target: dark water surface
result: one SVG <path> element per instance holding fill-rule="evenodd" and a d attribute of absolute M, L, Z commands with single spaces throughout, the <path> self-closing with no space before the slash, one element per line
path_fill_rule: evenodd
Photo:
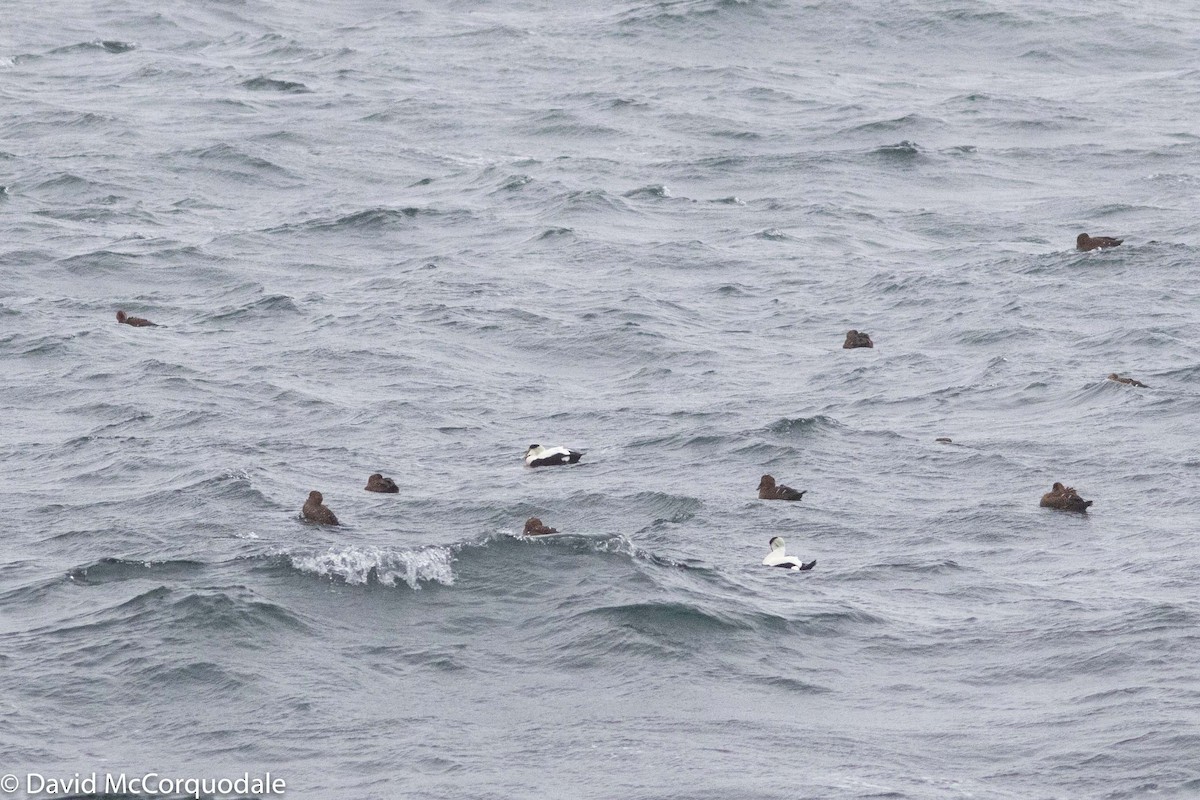
<path fill-rule="evenodd" d="M 0 568 L 0 773 L 279 774 L 294 798 L 1200 798 L 1200 545 L 1200 290 L 1195 279 L 1200 233 L 1200 11 L 1188 4 L 1107 0 L 1091 4 L 925 0 L 890 4 L 711 0 L 623 4 L 233 0 L 161 4 L 68 1 L 7 7 L 0 28 L 0 411 L 0 497 L 6 514 Z M 588 451 L 579 466 L 530 471 L 520 457 L 531 441 Z M 1086 517 L 1039 509 L 1038 498 L 1059 480 L 1096 502 Z M 818 568 L 799 574 L 759 566 L 773 534 Z M 309 490 L 320 489 L 344 526 L 306 526 L 297 515 Z M 754 491 L 763 472 L 808 492 L 801 503 L 758 502 Z M 1119 249 L 1077 253 L 1078 232 L 1126 237 Z M 517 534 L 533 514 L 567 535 L 526 541 Z M 372 471 L 395 478 L 398 496 L 362 491 Z M 870 331 L 875 349 L 842 350 L 849 328 Z M 157 329 L 116 325 L 117 308 L 162 323 Z M 1114 371 L 1149 383 L 1143 390 L 1105 380 Z"/>

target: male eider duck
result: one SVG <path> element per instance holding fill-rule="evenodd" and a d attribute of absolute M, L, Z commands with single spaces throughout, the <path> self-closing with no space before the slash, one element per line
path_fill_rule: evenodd
<path fill-rule="evenodd" d="M 1148 388 L 1147 385 L 1135 379 L 1121 376 L 1116 373 L 1113 373 L 1108 376 L 1108 379 L 1116 382 L 1142 388 Z"/>
<path fill-rule="evenodd" d="M 848 330 L 842 349 L 865 348 L 873 348 L 873 343 L 868 333 L 855 330 Z"/>
<path fill-rule="evenodd" d="M 1086 233 L 1080 233 L 1077 238 L 1077 249 L 1081 251 L 1090 251 L 1096 249 L 1102 249 L 1116 247 L 1123 243 L 1123 239 L 1104 236 L 1091 237 Z"/>
<path fill-rule="evenodd" d="M 799 491 L 785 485 L 776 485 L 775 479 L 770 474 L 763 474 L 758 487 L 758 499 L 772 500 L 799 501 L 807 490 Z"/>
<path fill-rule="evenodd" d="M 128 316 L 124 310 L 117 310 L 116 315 L 117 323 L 124 324 L 136 327 L 158 327 L 158 325 L 144 318 Z"/>
<path fill-rule="evenodd" d="M 553 534 L 558 533 L 557 529 L 545 526 L 539 518 L 531 517 L 525 522 L 523 533 L 526 536 L 535 536 Z"/>
<path fill-rule="evenodd" d="M 577 463 L 585 453 L 559 446 L 547 448 L 537 444 L 531 444 L 527 450 L 524 457 L 527 466 L 538 467 L 554 465 L 571 464 Z"/>
<path fill-rule="evenodd" d="M 782 537 L 775 536 L 769 540 L 770 551 L 761 564 L 767 566 L 784 568 L 796 571 L 805 571 L 810 570 L 817 564 L 816 560 L 805 563 L 793 556 L 785 555 L 785 544 Z"/>
<path fill-rule="evenodd" d="M 312 522 L 329 525 L 339 525 L 338 519 L 330 509 L 323 504 L 323 496 L 320 491 L 312 490 L 309 495 L 307 500 L 302 509 L 302 514 L 305 519 Z"/>
<path fill-rule="evenodd" d="M 391 479 L 383 477 L 380 473 L 376 473 L 369 476 L 365 489 L 367 491 L 382 493 L 399 493 L 398 485 Z"/>
<path fill-rule="evenodd" d="M 1061 482 L 1054 482 L 1051 491 L 1041 497 L 1040 506 L 1049 508 L 1084 513 L 1094 502 L 1090 500 L 1083 500 L 1073 487 L 1065 487 Z"/>

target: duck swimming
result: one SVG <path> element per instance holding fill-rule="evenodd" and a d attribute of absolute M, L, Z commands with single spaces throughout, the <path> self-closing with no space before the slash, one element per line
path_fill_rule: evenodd
<path fill-rule="evenodd" d="M 772 500 L 799 501 L 807 490 L 799 491 L 785 485 L 776 485 L 775 479 L 770 474 L 763 474 L 758 487 L 758 499 Z"/>
<path fill-rule="evenodd" d="M 392 479 L 383 477 L 380 473 L 376 473 L 369 476 L 365 489 L 367 491 L 383 493 L 399 493 L 398 487 Z"/>
<path fill-rule="evenodd" d="M 1149 388 L 1147 385 L 1135 379 L 1121 376 L 1116 373 L 1112 373 L 1108 377 L 1109 380 L 1141 388 Z"/>
<path fill-rule="evenodd" d="M 1081 251 L 1088 251 L 1096 249 L 1104 249 L 1118 246 L 1123 243 L 1123 239 L 1104 236 L 1092 237 L 1085 233 L 1080 233 L 1077 238 L 1077 249 Z"/>
<path fill-rule="evenodd" d="M 547 448 L 537 444 L 531 444 L 527 450 L 524 457 L 527 466 L 534 467 L 568 464 L 575 464 L 585 453 L 559 446 Z"/>
<path fill-rule="evenodd" d="M 784 568 L 796 571 L 805 571 L 810 570 L 817 564 L 816 560 L 804 563 L 797 557 L 785 555 L 785 544 L 782 537 L 776 536 L 769 540 L 770 551 L 763 560 L 762 565 L 767 566 Z"/>
<path fill-rule="evenodd" d="M 539 518 L 531 517 L 526 522 L 524 526 L 523 535 L 528 536 L 533 536 L 553 534 L 558 533 L 557 529 L 552 528 L 544 525 Z"/>
<path fill-rule="evenodd" d="M 124 324 L 136 327 L 158 327 L 158 325 L 144 318 L 128 316 L 124 310 L 117 310 L 116 315 L 117 323 Z"/>
<path fill-rule="evenodd" d="M 1073 487 L 1065 487 L 1061 482 L 1054 482 L 1051 491 L 1042 496 L 1039 506 L 1049 508 L 1084 513 L 1094 502 L 1090 500 L 1083 500 Z"/>
<path fill-rule="evenodd" d="M 302 509 L 302 514 L 305 519 L 312 522 L 329 525 L 339 525 L 338 519 L 331 510 L 323 504 L 323 495 L 318 491 L 314 490 L 309 493 L 308 498 Z"/>
<path fill-rule="evenodd" d="M 842 349 L 865 348 L 873 348 L 873 343 L 868 333 L 855 330 L 848 330 Z"/>

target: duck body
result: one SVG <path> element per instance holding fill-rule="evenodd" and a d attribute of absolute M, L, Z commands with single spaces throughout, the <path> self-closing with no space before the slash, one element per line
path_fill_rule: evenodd
<path fill-rule="evenodd" d="M 873 348 L 873 343 L 868 333 L 855 330 L 848 330 L 845 341 L 842 349 L 867 348 Z"/>
<path fill-rule="evenodd" d="M 770 551 L 761 563 L 765 566 L 783 568 L 795 571 L 809 571 L 817 564 L 816 560 L 805 563 L 795 556 L 786 555 L 784 538 L 776 536 L 769 540 Z"/>
<path fill-rule="evenodd" d="M 1108 377 L 1109 380 L 1141 388 L 1149 388 L 1147 385 L 1135 379 L 1121 376 L 1116 373 L 1112 373 Z"/>
<path fill-rule="evenodd" d="M 1077 249 L 1081 251 L 1090 251 L 1096 249 L 1103 249 L 1115 247 L 1122 245 L 1123 239 L 1104 236 L 1091 237 L 1086 233 L 1081 233 L 1077 238 Z"/>
<path fill-rule="evenodd" d="M 1082 499 L 1073 487 L 1066 487 L 1061 483 L 1057 482 L 1052 485 L 1051 491 L 1043 495 L 1039 505 L 1048 508 L 1083 513 L 1092 505 L 1094 501 Z"/>
<path fill-rule="evenodd" d="M 527 450 L 524 457 L 527 466 L 536 467 L 560 465 L 577 463 L 584 454 L 584 452 L 572 450 L 564 447 L 558 446 L 548 448 L 537 444 L 531 444 Z"/>
<path fill-rule="evenodd" d="M 331 525 L 340 525 L 333 511 L 323 504 L 323 495 L 318 490 L 310 492 L 307 500 L 302 509 L 302 516 L 308 521 L 320 524 Z"/>
<path fill-rule="evenodd" d="M 383 477 L 380 473 L 370 475 L 364 490 L 368 491 L 382 493 L 399 493 L 398 487 L 392 479 Z"/>
<path fill-rule="evenodd" d="M 785 485 L 777 485 L 773 476 L 765 473 L 760 480 L 758 491 L 758 499 L 771 500 L 800 501 L 807 490 L 796 490 Z"/>
<path fill-rule="evenodd" d="M 119 309 L 116 313 L 116 317 L 119 324 L 125 324 L 136 327 L 158 327 L 158 325 L 144 318 L 128 316 L 126 312 Z"/>
<path fill-rule="evenodd" d="M 545 526 L 539 518 L 531 517 L 526 522 L 524 526 L 523 535 L 528 536 L 533 536 L 546 535 L 558 533 L 557 529 Z"/>

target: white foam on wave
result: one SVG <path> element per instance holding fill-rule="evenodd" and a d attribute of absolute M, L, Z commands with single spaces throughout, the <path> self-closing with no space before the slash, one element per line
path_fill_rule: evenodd
<path fill-rule="evenodd" d="M 331 547 L 325 552 L 302 554 L 286 554 L 294 569 L 332 579 L 339 579 L 349 584 L 364 585 L 373 578 L 381 584 L 396 586 L 401 581 L 413 589 L 419 589 L 422 581 L 451 585 L 455 582 L 452 566 L 454 558 L 452 550 L 446 547 L 433 547 L 416 550 L 403 550 L 397 551 L 372 547 Z"/>

